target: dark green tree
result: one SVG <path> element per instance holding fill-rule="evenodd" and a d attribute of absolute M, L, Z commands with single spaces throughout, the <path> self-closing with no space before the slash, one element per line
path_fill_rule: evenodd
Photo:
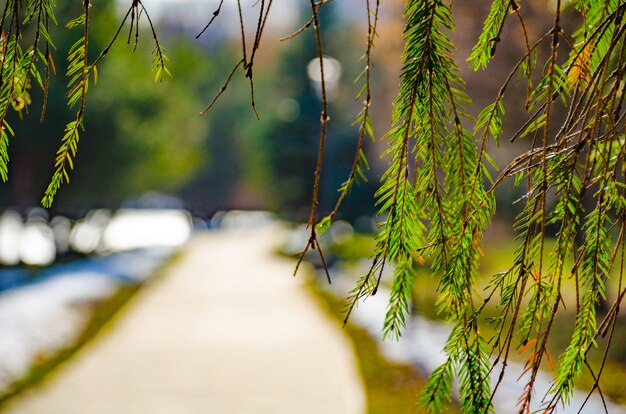
<path fill-rule="evenodd" d="M 263 91 L 263 123 L 256 122 L 248 128 L 246 135 L 252 140 L 260 168 L 253 171 L 272 206 L 286 215 L 301 220 L 306 219 L 312 194 L 311 173 L 316 167 L 320 124 L 318 111 L 321 101 L 319 87 L 307 72 L 308 65 L 318 56 L 310 46 L 314 41 L 313 32 L 307 32 L 286 42 L 284 51 L 278 57 L 271 74 L 264 82 L 275 86 L 272 91 Z M 350 62 L 358 59 L 358 51 L 348 51 L 341 46 L 350 42 L 338 19 L 333 17 L 336 12 L 332 4 L 322 9 L 324 20 L 324 40 L 334 39 L 336 47 L 326 50 L 341 66 L 342 76 L 333 86 L 333 99 L 328 103 L 334 117 L 328 127 L 327 157 L 324 168 L 325 172 L 320 181 L 320 208 L 325 211 L 332 209 L 336 194 L 352 164 L 354 129 L 346 111 L 333 110 L 337 108 L 358 108 L 351 94 L 351 85 L 356 73 L 350 73 L 351 67 Z M 342 214 L 352 219 L 364 214 L 373 214 L 370 200 L 373 193 L 373 186 L 363 182 L 363 186 L 355 187 Z"/>
<path fill-rule="evenodd" d="M 88 164 L 89 173 L 76 175 L 72 180 L 72 185 L 55 206 L 59 210 L 71 211 L 92 206 L 114 207 L 127 197 L 145 189 L 172 191 L 178 189 L 198 168 L 202 159 L 200 149 L 206 134 L 206 123 L 197 116 L 197 109 L 201 104 L 196 86 L 191 79 L 204 69 L 201 48 L 172 40 L 173 67 L 182 75 L 171 82 L 156 85 L 146 71 L 151 65 L 149 38 L 142 38 L 138 45 L 116 44 L 109 52 L 111 59 L 103 60 L 96 84 L 89 96 L 90 109 L 84 116 L 83 125 L 86 132 L 80 144 L 81 157 L 75 160 L 77 167 Z M 20 138 L 12 141 L 9 150 L 12 160 L 14 178 L 3 191 L 10 192 L 3 200 L 21 207 L 28 207 L 36 204 L 50 180 L 53 156 L 59 145 L 57 138 L 68 123 L 77 113 L 66 104 L 67 64 L 64 57 L 82 34 L 81 30 L 68 30 L 52 25 L 49 30 L 55 47 L 49 47 L 48 69 L 47 91 L 32 87 L 24 89 L 26 101 L 33 101 L 19 112 L 8 111 L 5 121 Z M 114 1 L 99 2 L 97 18 L 92 22 L 90 35 L 91 59 L 95 59 L 111 40 L 111 28 L 118 21 Z M 62 17 L 81 13 L 80 3 L 63 5 L 58 12 Z M 45 99 L 44 123 L 37 122 L 40 114 L 37 108 L 42 108 Z M 23 32 L 30 34 L 33 29 L 24 25 Z"/>

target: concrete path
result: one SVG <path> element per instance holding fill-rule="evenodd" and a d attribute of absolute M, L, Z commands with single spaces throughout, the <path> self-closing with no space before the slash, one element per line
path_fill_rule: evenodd
<path fill-rule="evenodd" d="M 143 289 L 108 330 L 62 367 L 51 381 L 26 393 L 11 403 L 5 412 L 12 414 L 357 414 L 365 413 L 365 397 L 351 346 L 338 324 L 329 318 L 303 285 L 304 277 L 291 278 L 294 262 L 272 256 L 274 232 L 267 229 L 243 233 L 218 232 L 195 237 L 183 255 L 163 276 Z"/>

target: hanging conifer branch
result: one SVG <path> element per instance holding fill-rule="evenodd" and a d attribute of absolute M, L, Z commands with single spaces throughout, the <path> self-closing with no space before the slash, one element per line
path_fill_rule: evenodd
<path fill-rule="evenodd" d="M 10 107 L 16 108 L 16 102 L 20 111 L 25 97 L 15 94 L 23 89 L 23 85 L 26 81 L 28 73 L 24 66 L 29 60 L 24 61 L 24 55 L 19 42 L 21 37 L 20 24 L 20 6 L 18 0 L 8 0 L 5 6 L 2 19 L 2 29 L 6 19 L 10 16 L 8 30 L 5 37 L 4 28 L 1 39 L 2 43 L 1 48 L 2 64 L 0 71 L 0 175 L 5 183 L 8 179 L 8 150 L 9 136 L 14 134 L 6 119 L 7 113 Z"/>
<path fill-rule="evenodd" d="M 321 127 L 315 172 L 314 174 L 313 191 L 309 218 L 307 224 L 310 231 L 310 235 L 306 245 L 300 255 L 294 271 L 294 276 L 309 249 L 317 250 L 323 265 L 323 268 L 329 283 L 331 283 L 330 275 L 323 252 L 318 239 L 318 223 L 317 218 L 319 201 L 318 200 L 327 131 L 327 124 L 330 119 L 328 111 L 328 105 L 324 67 L 324 57 L 319 15 L 319 9 L 314 0 L 310 0 L 315 36 L 315 40 L 317 51 L 317 55 L 320 67 L 321 93 L 322 104 L 320 120 Z"/>
<path fill-rule="evenodd" d="M 72 28 L 79 26 L 83 26 L 83 37 L 71 47 L 68 56 L 68 66 L 67 75 L 70 79 L 68 97 L 68 106 L 71 108 L 78 104 L 78 109 L 75 120 L 68 123 L 65 128 L 62 144 L 57 153 L 55 161 L 55 170 L 42 200 L 42 205 L 47 208 L 51 206 L 55 195 L 63 183 L 70 183 L 68 169 L 73 169 L 74 163 L 73 159 L 76 157 L 80 135 L 79 129 L 83 127 L 83 121 L 85 106 L 85 99 L 88 88 L 88 74 L 90 70 L 88 66 L 89 19 L 90 0 L 84 0 L 83 7 L 83 13 L 77 18 L 68 22 L 67 27 Z"/>
<path fill-rule="evenodd" d="M 339 211 L 343 202 L 355 183 L 360 179 L 366 182 L 365 170 L 369 169 L 369 164 L 363 150 L 366 134 L 373 142 L 375 139 L 370 111 L 372 101 L 371 90 L 371 55 L 374 44 L 374 40 L 377 35 L 378 12 L 380 5 L 380 0 L 376 0 L 375 7 L 371 9 L 370 4 L 370 0 L 365 0 L 368 18 L 368 25 L 367 42 L 365 54 L 363 58 L 365 68 L 358 77 L 357 80 L 364 78 L 364 83 L 357 96 L 357 100 L 364 97 L 363 107 L 355 122 L 359 124 L 359 134 L 351 169 L 347 179 L 339 189 L 340 194 L 334 207 L 330 213 L 322 219 L 318 225 L 318 229 L 322 232 L 329 227 L 332 221 Z"/>
<path fill-rule="evenodd" d="M 557 21 L 552 32 L 552 62 L 547 65 L 549 71 L 531 95 L 531 108 L 540 99 L 545 101 L 524 129 L 523 136 L 543 131 L 543 142 L 536 150 L 532 150 L 513 162 L 502 174 L 508 177 L 521 174 L 533 172 L 527 204 L 527 212 L 521 216 L 520 228 L 527 230 L 524 247 L 519 254 L 516 265 L 520 269 L 534 269 L 527 278 L 522 271 L 517 279 L 500 279 L 512 281 L 504 289 L 511 292 L 520 291 L 515 296 L 503 295 L 502 305 L 507 310 L 514 303 L 510 327 L 504 339 L 505 347 L 504 360 L 508 359 L 508 351 L 519 311 L 520 298 L 526 295 L 526 286 L 531 286 L 534 293 L 520 323 L 519 331 L 525 332 L 520 346 L 533 345 L 533 351 L 527 365 L 532 374 L 520 403 L 520 413 L 530 410 L 530 397 L 542 357 L 550 358 L 546 351 L 546 345 L 559 305 L 563 300 L 560 291 L 565 258 L 571 255 L 578 256 L 576 263 L 585 262 L 583 253 L 570 250 L 579 231 L 583 195 L 588 187 L 597 184 L 598 170 L 594 174 L 594 140 L 606 141 L 606 132 L 596 135 L 600 130 L 601 118 L 591 112 L 593 107 L 603 107 L 602 111 L 614 112 L 612 103 L 607 109 L 606 100 L 599 91 L 612 84 L 604 74 L 621 32 L 613 32 L 615 41 L 606 41 L 602 59 L 597 62 L 596 70 L 589 69 L 590 49 L 588 41 L 578 41 L 566 70 L 560 69 L 555 63 L 556 39 L 560 32 Z M 550 108 L 557 97 L 568 98 L 562 93 L 566 88 L 565 80 L 580 75 L 581 65 L 586 67 L 583 81 L 569 87 L 574 89 L 567 118 L 556 137 L 555 144 L 547 141 L 550 123 Z M 566 400 L 572 389 L 573 379 L 587 362 L 585 353 L 573 360 L 565 359 L 557 378 L 558 390 L 547 408 L 551 411 L 561 399 Z M 547 280 L 543 280 L 543 229 L 547 219 L 549 223 L 561 223 L 561 231 L 558 235 L 556 248 L 550 259 L 550 269 Z M 582 290 L 587 295 L 600 291 L 590 298 L 582 296 L 579 311 L 588 312 L 593 306 L 584 303 L 596 303 L 603 294 L 602 283 Z M 609 21 L 618 16 L 615 11 L 603 11 L 604 20 L 592 34 L 592 38 L 602 38 L 610 26 Z M 546 190 L 554 186 L 562 196 L 551 214 L 545 203 Z M 578 177 L 579 159 L 586 145 L 591 145 L 584 164 L 583 177 Z M 579 317 L 591 324 L 580 330 L 593 338 L 592 323 L 586 312 Z M 573 350 L 579 342 L 573 342 L 562 358 L 574 358 Z M 593 225 L 597 233 L 607 225 L 591 220 L 586 225 Z M 571 272 L 578 277 L 590 272 L 583 269 L 579 274 L 577 265 Z M 586 261 L 598 265 L 600 255 L 595 255 Z M 602 275 L 598 281 L 608 277 L 608 270 L 604 269 Z M 610 95 L 616 97 L 615 86 L 610 86 Z M 615 130 L 621 128 L 614 124 L 604 130 Z M 608 244 L 608 233 L 604 232 L 603 241 Z M 528 166 L 522 169 L 516 168 L 524 163 Z M 536 329 L 536 337 L 529 336 Z M 596 209 L 596 214 L 607 217 Z M 500 320 L 506 319 L 506 310 Z M 585 340 L 578 336 L 575 341 Z M 613 139 L 607 139 L 611 142 L 620 142 Z M 525 284 L 530 279 L 533 284 Z"/>
<path fill-rule="evenodd" d="M 49 208 L 52 204 L 55 196 L 62 184 L 70 181 L 68 169 L 72 171 L 74 164 L 73 159 L 76 157 L 80 135 L 83 125 L 85 109 L 85 102 L 89 85 L 89 78 L 93 75 L 95 83 L 97 76 L 97 65 L 106 56 L 117 39 L 128 19 L 132 15 L 137 25 L 141 13 L 145 14 L 155 43 L 153 51 L 153 58 L 152 69 L 155 74 L 155 82 L 161 82 L 172 76 L 166 65 L 168 60 L 163 47 L 158 40 L 155 28 L 150 17 L 141 0 L 133 0 L 128 10 L 110 42 L 90 65 L 88 61 L 89 21 L 90 0 L 84 0 L 83 6 L 84 10 L 79 17 L 69 22 L 66 27 L 70 29 L 79 26 L 83 26 L 83 36 L 71 48 L 68 54 L 68 66 L 67 75 L 70 79 L 66 96 L 68 100 L 68 106 L 72 108 L 79 104 L 75 119 L 66 125 L 61 146 L 57 152 L 54 165 L 55 169 L 53 175 L 42 199 L 42 205 Z M 133 27 L 131 22 L 131 32 Z"/>
<path fill-rule="evenodd" d="M 249 81 L 250 102 L 252 110 L 257 120 L 261 120 L 256 105 L 253 71 L 255 58 L 260 45 L 265 27 L 273 4 L 273 0 L 260 0 L 258 16 L 253 42 L 249 56 L 246 47 L 246 38 L 240 1 L 237 2 L 239 16 L 242 44 L 242 59 L 234 65 L 226 81 L 218 92 L 207 106 L 199 114 L 204 115 L 216 102 L 227 88 L 234 74 L 241 65 L 244 71 L 244 75 Z M 195 38 L 198 38 L 208 29 L 220 12 L 222 7 L 223 1 L 222 1 L 213 15 L 209 22 Z"/>

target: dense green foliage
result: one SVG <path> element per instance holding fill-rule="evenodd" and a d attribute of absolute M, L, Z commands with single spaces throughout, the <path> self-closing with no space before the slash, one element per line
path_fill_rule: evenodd
<path fill-rule="evenodd" d="M 491 385 L 490 373 L 504 371 L 515 350 L 524 356 L 530 376 L 517 408 L 522 414 L 538 407 L 549 413 L 571 398 L 575 381 L 586 368 L 599 379 L 605 364 L 593 367 L 588 358 L 601 336 L 612 337 L 624 294 L 623 283 L 626 222 L 626 152 L 624 96 L 626 65 L 626 1 L 556 0 L 551 29 L 534 40 L 526 29 L 521 0 L 494 0 L 468 62 L 473 69 L 482 70 L 497 56 L 505 26 L 518 24 L 525 49 L 492 102 L 474 119 L 465 112 L 471 101 L 453 56 L 455 47 L 449 37 L 455 26 L 451 3 L 438 0 L 406 0 L 405 5 L 403 67 L 390 130 L 384 137 L 389 146 L 384 156 L 388 166 L 376 195 L 381 221 L 371 268 L 359 281 L 350 298 L 348 314 L 358 301 L 375 293 L 382 282 L 393 286 L 384 329 L 385 336 L 401 336 L 410 306 L 416 268 L 427 265 L 438 280 L 437 311 L 454 327 L 445 347 L 446 362 L 432 374 L 419 400 L 430 412 L 442 412 L 451 396 L 456 377 L 463 413 L 491 412 L 493 396 L 504 376 Z M 23 111 L 29 102 L 31 89 L 39 86 L 47 95 L 52 60 L 49 28 L 55 21 L 53 0 L 7 0 L 2 19 L 2 66 L 0 74 L 0 175 L 7 180 L 8 144 L 12 129 L 6 118 L 9 110 Z M 350 190 L 367 168 L 363 146 L 373 130 L 370 114 L 371 50 L 375 44 L 379 9 L 386 6 L 375 0 L 365 0 L 367 27 L 363 74 L 358 80 L 363 108 L 357 119 L 358 132 L 352 165 L 334 207 L 322 218 L 320 192 L 328 147 L 330 111 L 322 63 L 319 146 L 311 148 L 314 172 L 309 220 L 310 237 L 302 255 L 315 248 L 325 263 L 317 236 L 329 227 Z M 67 104 L 76 111 L 74 119 L 67 123 L 55 161 L 55 170 L 42 204 L 49 206 L 74 164 L 84 120 L 86 94 L 110 45 L 92 59 L 89 47 L 90 1 L 85 0 L 81 14 L 68 25 L 83 31 L 68 53 Z M 496 209 L 494 191 L 505 183 L 525 187 L 521 211 L 514 226 L 519 242 L 512 267 L 491 277 L 487 287 L 479 285 L 481 242 Z M 506 113 L 505 97 L 516 81 L 527 85 L 527 122 L 509 139 L 530 141 L 529 150 L 520 154 L 495 177 L 491 176 L 496 167 L 487 152 L 489 142 L 500 145 Z M 242 74 L 249 84 L 251 108 L 257 114 L 253 70 L 272 1 L 261 0 L 257 5 L 258 19 L 253 27 L 245 28 L 241 17 L 242 55 L 208 109 L 219 99 L 235 74 Z M 546 349 L 557 314 L 566 308 L 577 309 L 571 339 L 554 363 Z M 311 18 L 296 35 L 311 30 L 317 57 L 323 62 L 327 41 L 323 36 L 323 11 L 329 2 L 310 1 Z M 152 67 L 156 81 L 169 77 L 169 62 L 151 21 L 147 22 L 153 41 Z M 111 43 L 126 25 L 130 25 L 129 39 L 139 35 L 138 18 L 150 18 L 140 0 L 133 0 Z M 556 365 L 555 380 L 548 396 L 534 394 L 534 381 L 541 367 Z M 577 16 L 576 29 L 564 30 L 564 13 Z M 576 298 L 570 301 L 563 295 L 566 284 L 575 286 Z M 496 306 L 499 315 L 487 319 L 483 313 L 487 306 Z M 556 243 L 545 243 L 548 230 L 556 232 Z M 480 328 L 487 323 L 493 335 L 486 338 Z M 383 280 L 388 267 L 394 268 L 391 282 Z M 600 388 L 597 381 L 591 392 Z"/>
<path fill-rule="evenodd" d="M 55 204 L 55 209 L 70 213 L 94 206 L 114 207 L 129 197 L 146 190 L 173 191 L 188 181 L 205 161 L 202 147 L 207 131 L 207 123 L 197 115 L 197 108 L 204 104 L 198 97 L 213 79 L 205 73 L 215 70 L 207 57 L 202 57 L 201 46 L 179 41 L 174 37 L 169 40 L 172 68 L 180 75 L 169 82 L 156 84 L 149 75 L 152 46 L 147 35 L 136 45 L 115 44 L 98 66 L 97 81 L 89 91 L 82 127 L 77 130 L 82 138 L 76 147 L 80 153 L 66 168 L 66 175 L 73 180 L 70 188 L 60 187 L 61 195 Z M 76 110 L 67 106 L 67 72 L 69 65 L 63 58 L 82 36 L 81 28 L 67 29 L 63 26 L 50 25 L 50 34 L 54 39 L 54 48 L 50 47 L 49 78 L 43 84 L 48 88 L 42 91 L 34 84 L 25 90 L 27 100 L 19 113 L 10 109 L 4 121 L 19 139 L 11 139 L 8 151 L 11 156 L 11 178 L 1 191 L 2 205 L 26 208 L 38 203 L 53 172 L 54 156 L 67 123 L 76 119 Z M 118 18 L 114 2 L 108 0 L 99 3 L 90 27 L 90 59 L 95 59 L 111 40 Z M 57 10 L 60 22 L 81 12 L 81 3 L 59 5 Z M 32 33 L 28 26 L 22 26 L 24 44 Z M 73 175 L 70 166 L 89 172 Z M 40 110 L 45 103 L 44 123 L 40 123 Z M 41 71 L 45 76 L 45 66 Z"/>

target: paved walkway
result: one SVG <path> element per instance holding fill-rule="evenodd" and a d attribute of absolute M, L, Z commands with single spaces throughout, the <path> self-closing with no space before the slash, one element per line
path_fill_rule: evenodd
<path fill-rule="evenodd" d="M 338 325 L 327 316 L 303 285 L 303 277 L 291 278 L 294 262 L 272 256 L 272 231 L 264 230 L 245 233 L 212 233 L 196 237 L 190 244 L 185 253 L 163 276 L 143 289 L 110 328 L 71 360 L 46 384 L 30 391 L 12 403 L 5 412 L 12 414 L 345 414 L 364 414 L 365 400 L 351 346 Z"/>

